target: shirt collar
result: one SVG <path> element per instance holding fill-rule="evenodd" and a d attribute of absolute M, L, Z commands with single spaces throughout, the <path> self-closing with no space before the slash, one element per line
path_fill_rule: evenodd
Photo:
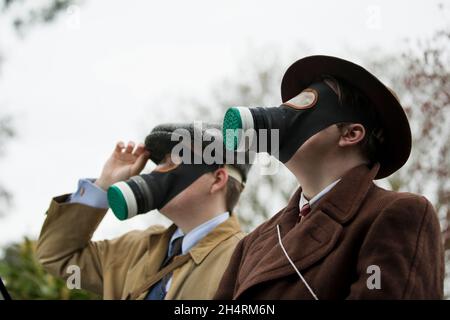
<path fill-rule="evenodd" d="M 185 254 L 193 247 L 203 238 L 209 233 L 216 227 L 228 219 L 230 215 L 229 212 L 225 212 L 207 221 L 193 229 L 185 235 L 181 229 L 177 228 L 173 234 L 170 240 L 169 250 L 169 254 L 171 254 L 173 241 L 179 237 L 184 236 L 182 243 L 182 254 Z"/>
<path fill-rule="evenodd" d="M 341 179 L 338 179 L 327 186 L 317 194 L 308 201 L 305 197 L 302 191 L 299 202 L 299 206 L 300 210 L 304 205 L 309 203 L 309 204 L 311 207 L 321 198 L 333 188 Z"/>

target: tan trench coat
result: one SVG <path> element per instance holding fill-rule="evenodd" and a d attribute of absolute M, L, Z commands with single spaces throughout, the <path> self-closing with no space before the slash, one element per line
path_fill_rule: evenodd
<path fill-rule="evenodd" d="M 108 210 L 90 207 L 82 204 L 66 203 L 67 194 L 53 199 L 47 213 L 47 217 L 40 235 L 37 248 L 38 259 L 48 271 L 54 275 L 67 279 L 71 275 L 67 268 L 72 265 L 80 266 L 81 275 L 81 287 L 101 295 L 105 299 L 145 299 L 149 285 L 158 271 L 167 251 L 168 243 L 172 234 L 176 229 L 175 225 L 165 228 L 161 226 L 153 226 L 143 231 L 132 231 L 114 240 L 91 241 L 92 235 Z M 165 299 L 212 299 L 217 289 L 218 285 L 235 247 L 244 235 L 234 215 L 218 226 L 195 246 L 190 251 L 186 256 L 176 257 L 182 260 L 174 263 L 182 264 L 174 270 L 172 283 Z"/>

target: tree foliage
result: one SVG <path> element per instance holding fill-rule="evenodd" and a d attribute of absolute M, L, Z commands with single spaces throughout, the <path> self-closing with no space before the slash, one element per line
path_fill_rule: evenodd
<path fill-rule="evenodd" d="M 11 245 L 4 250 L 4 255 L 0 262 L 0 274 L 5 282 L 9 292 L 13 299 L 98 299 L 99 297 L 84 290 L 68 289 L 64 280 L 52 276 L 46 272 L 36 258 L 36 243 L 26 238 L 23 242 Z"/>
<path fill-rule="evenodd" d="M 391 86 L 398 94 L 410 121 L 413 139 L 412 152 L 407 164 L 395 174 L 387 179 L 392 190 L 407 191 L 425 195 L 433 204 L 441 221 L 446 250 L 450 250 L 450 103 L 450 27 L 438 31 L 430 38 L 415 44 L 411 44 L 410 49 L 398 56 L 390 56 L 371 64 L 378 74 L 383 74 Z"/>
<path fill-rule="evenodd" d="M 33 27 L 39 24 L 43 24 L 53 22 L 57 16 L 71 5 L 79 1 L 73 0 L 52 0 L 42 1 L 20 0 L 0 0 L 0 17 L 8 19 L 11 23 L 12 27 L 16 30 L 18 34 L 22 36 Z M 0 113 L 0 156 L 4 155 L 6 143 L 15 136 L 15 130 L 13 124 L 12 118 L 8 113 L 7 115 Z M 10 204 L 12 199 L 12 194 L 7 188 L 0 184 L 0 216 L 4 215 L 6 210 Z M 0 70 L 1 72 L 2 57 L 0 51 Z"/>
<path fill-rule="evenodd" d="M 7 116 L 2 116 L 4 117 L 0 117 L 0 156 L 2 156 L 5 150 L 5 146 L 7 142 L 16 134 L 13 128 L 12 121 L 11 117 Z M 11 193 L 4 187 L 0 184 L 0 216 L 5 215 L 5 209 L 10 205 L 11 199 Z"/>
<path fill-rule="evenodd" d="M 16 31 L 22 34 L 24 33 L 34 26 L 39 24 L 43 24 L 53 22 L 57 17 L 57 16 L 71 5 L 78 2 L 75 0 L 52 0 L 42 1 L 20 0 L 0 0 L 1 7 L 3 14 L 12 13 L 11 22 Z"/>
<path fill-rule="evenodd" d="M 25 239 L 22 243 L 14 244 L 4 249 L 4 255 L 0 262 L 0 274 L 7 283 L 8 288 L 13 298 L 18 299 L 93 299 L 98 297 L 81 290 L 69 290 L 66 286 L 64 281 L 53 277 L 45 272 L 35 257 L 35 242 Z M 76 1 L 72 0 L 54 0 L 44 1 L 18 0 L 0 0 L 0 16 L 11 21 L 11 25 L 17 33 L 22 36 L 36 25 L 54 21 L 57 16 Z M 0 112 L 0 157 L 4 154 L 6 145 L 16 134 L 12 116 Z M 12 199 L 11 193 L 0 183 L 0 216 L 4 214 Z M 0 53 L 0 68 L 3 61 Z"/>

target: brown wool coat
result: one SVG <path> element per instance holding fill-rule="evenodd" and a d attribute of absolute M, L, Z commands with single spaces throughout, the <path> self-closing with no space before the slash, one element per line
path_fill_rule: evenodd
<path fill-rule="evenodd" d="M 151 284 L 156 282 L 156 276 L 165 256 L 170 238 L 176 228 L 175 224 L 168 228 L 156 225 L 142 231 L 132 231 L 112 240 L 92 241 L 91 237 L 106 213 L 106 209 L 93 208 L 82 204 L 66 202 L 68 194 L 53 199 L 47 213 L 47 217 L 38 240 L 37 257 L 47 271 L 54 275 L 65 279 L 70 276 L 67 267 L 71 265 L 79 266 L 81 274 L 81 288 L 97 293 L 105 299 L 144 299 Z M 221 278 L 236 245 L 244 235 L 240 228 L 236 215 L 232 215 L 229 219 L 219 225 L 195 245 L 186 255 L 175 257 L 172 283 L 165 298 L 169 300 L 174 299 L 210 299 L 214 296 Z M 163 269 L 162 275 L 171 270 Z"/>
<path fill-rule="evenodd" d="M 238 244 L 219 286 L 215 299 L 314 299 L 278 245 L 277 225 L 280 226 L 282 241 L 290 257 L 319 299 L 439 299 L 443 297 L 444 256 L 439 223 L 432 206 L 424 197 L 408 193 L 399 193 L 385 190 L 376 186 L 372 181 L 378 170 L 378 164 L 370 170 L 364 165 L 350 170 L 333 189 L 320 200 L 310 213 L 300 224 L 296 224 L 301 189 L 297 190 L 285 208 L 246 237 Z M 380 271 L 381 289 L 369 289 L 367 284 L 374 284 L 372 264 L 378 266 Z"/>

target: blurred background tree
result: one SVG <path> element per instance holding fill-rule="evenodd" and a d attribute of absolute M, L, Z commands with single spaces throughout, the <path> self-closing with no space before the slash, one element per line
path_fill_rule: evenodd
<path fill-rule="evenodd" d="M 13 299 L 84 299 L 97 299 L 101 298 L 96 295 L 83 290 L 72 289 L 68 289 L 64 280 L 52 276 L 45 271 L 42 266 L 37 260 L 35 254 L 36 246 L 35 242 L 25 238 L 22 243 L 14 244 L 5 249 L 4 256 L 0 261 L 0 274 L 5 281 L 7 287 L 10 294 Z"/>
<path fill-rule="evenodd" d="M 0 158 L 4 154 L 5 150 L 5 146 L 8 140 L 10 140 L 15 134 L 12 123 L 11 124 L 12 120 L 10 116 L 0 115 Z M 7 189 L 7 188 L 0 184 L 0 217 L 6 214 L 6 210 L 9 206 L 11 202 L 11 193 Z"/>
<path fill-rule="evenodd" d="M 432 203 L 441 222 L 442 238 L 446 252 L 446 265 L 450 266 L 450 26 L 446 26 L 424 41 L 417 43 L 412 43 L 410 49 L 397 57 L 389 57 L 374 64 L 379 73 L 390 77 L 389 82 L 393 88 L 399 95 L 410 121 L 413 138 L 412 153 L 406 165 L 396 173 L 387 179 L 392 190 L 407 191 L 425 195 Z M 450 286 L 450 269 L 446 267 L 446 279 L 447 287 Z M 446 292 L 448 298 L 450 293 Z M 400 72 L 395 71 L 400 68 Z"/>
<path fill-rule="evenodd" d="M 81 290 L 68 290 L 65 281 L 56 278 L 45 272 L 35 257 L 35 243 L 26 238 L 22 243 L 13 244 L 3 250 L 0 260 L 0 275 L 6 283 L 12 298 L 17 299 L 97 299 L 98 297 L 88 292 Z M 71 5 L 78 1 L 71 0 L 33 1 L 29 0 L 0 0 L 0 16 L 11 22 L 11 26 L 21 38 L 35 26 L 52 22 Z M 16 135 L 13 123 L 13 117 L 0 111 L 0 156 L 4 155 L 6 143 Z M 11 203 L 12 195 L 4 186 L 0 184 L 0 216 L 5 214 Z M 0 67 L 4 60 L 0 59 Z"/>
<path fill-rule="evenodd" d="M 68 9 L 72 5 L 80 2 L 75 0 L 52 0 L 42 1 L 20 0 L 0 0 L 0 17 L 7 20 L 16 33 L 18 35 L 23 37 L 31 28 L 40 24 L 46 24 L 54 21 L 63 11 Z M 13 124 L 13 117 L 0 111 L 0 157 L 4 154 L 6 142 L 16 135 Z M 0 217 L 5 214 L 7 209 L 11 205 L 12 195 L 4 185 L 0 184 Z M 0 72 L 1 66 L 4 60 L 0 50 Z"/>
<path fill-rule="evenodd" d="M 412 153 L 406 165 L 395 174 L 387 179 L 392 190 L 407 191 L 426 195 L 433 204 L 441 221 L 443 230 L 443 239 L 446 250 L 450 250 L 450 231 L 449 227 L 450 219 L 450 27 L 437 31 L 431 38 L 417 44 L 397 58 L 389 57 L 384 64 L 381 60 L 378 64 L 381 74 L 389 75 L 389 68 L 402 70 L 395 75 L 390 75 L 389 82 L 394 89 L 399 95 L 410 121 L 413 137 Z"/>
<path fill-rule="evenodd" d="M 0 0 L 0 6 L 1 14 L 9 19 L 12 25 L 18 33 L 18 34 L 23 35 L 33 27 L 37 25 L 49 23 L 55 21 L 58 16 L 72 5 L 80 3 L 80 1 L 74 0 L 49 0 L 43 1 L 21 0 Z"/>

